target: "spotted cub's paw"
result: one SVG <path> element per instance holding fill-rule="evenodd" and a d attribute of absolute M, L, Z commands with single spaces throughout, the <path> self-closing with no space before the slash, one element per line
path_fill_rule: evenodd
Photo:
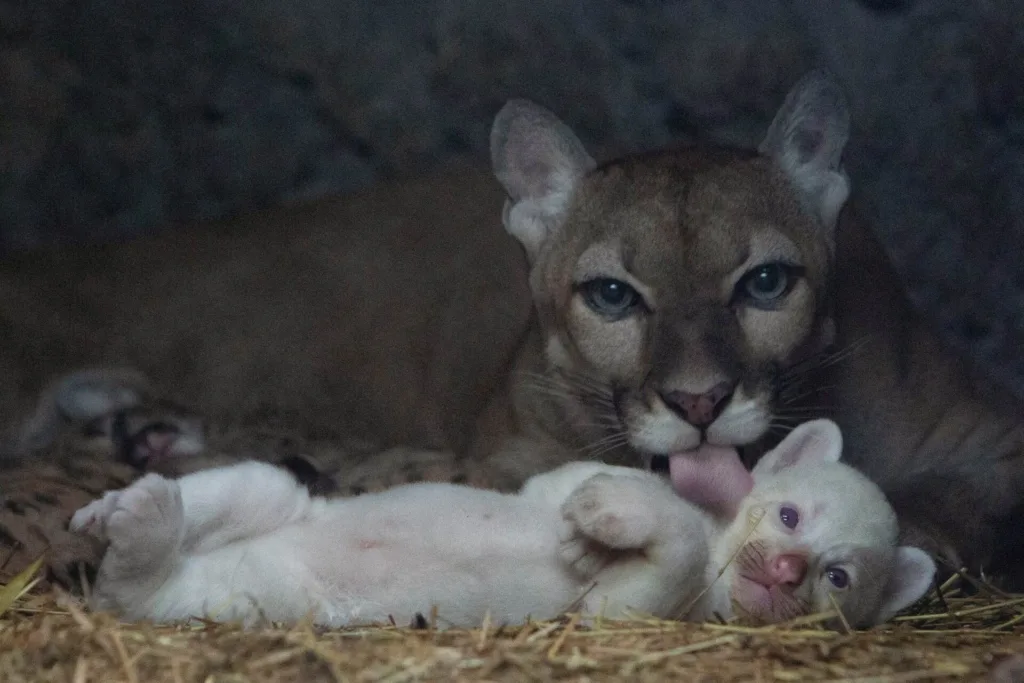
<path fill-rule="evenodd" d="M 621 550 L 642 549 L 646 547 L 657 530 L 658 517 L 653 507 L 661 492 L 655 488 L 657 483 L 646 479 L 605 474 L 598 474 L 588 479 L 573 492 L 562 506 L 563 517 L 574 527 L 577 534 L 612 549 Z"/>

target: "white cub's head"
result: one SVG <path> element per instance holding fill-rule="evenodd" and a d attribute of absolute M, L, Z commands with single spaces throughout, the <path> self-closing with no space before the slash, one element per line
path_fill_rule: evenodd
<path fill-rule="evenodd" d="M 858 628 L 884 622 L 923 596 L 931 585 L 936 568 L 933 560 L 922 549 L 897 545 L 898 527 L 895 512 L 879 488 L 860 472 L 839 461 L 843 439 L 836 424 L 824 419 L 803 423 L 760 460 L 751 473 L 753 484 L 750 492 L 737 503 L 736 514 L 712 547 L 713 574 L 726 567 L 714 590 L 720 596 L 715 605 L 729 605 L 735 615 L 757 622 L 775 622 L 839 607 L 847 621 Z"/>

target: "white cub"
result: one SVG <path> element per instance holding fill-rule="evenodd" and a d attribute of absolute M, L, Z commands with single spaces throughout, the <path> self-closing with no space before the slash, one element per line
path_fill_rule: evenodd
<path fill-rule="evenodd" d="M 252 623 L 262 617 L 291 623 L 307 616 L 326 626 L 408 620 L 437 606 L 441 625 L 478 626 L 488 612 L 498 624 L 553 617 L 570 608 L 615 617 L 630 609 L 662 616 L 743 615 L 770 622 L 829 607 L 831 593 L 851 622 L 864 625 L 883 620 L 920 597 L 931 583 L 934 565 L 924 552 L 896 546 L 895 515 L 877 489 L 854 470 L 838 462 L 839 432 L 832 422 L 818 421 L 800 426 L 748 474 L 740 468 L 716 468 L 748 481 L 703 475 L 704 462 L 676 468 L 674 479 L 685 491 L 687 471 L 702 482 L 702 501 L 715 500 L 714 515 L 677 495 L 668 481 L 650 472 L 589 462 L 572 463 L 531 479 L 514 495 L 450 484 L 419 483 L 353 498 L 317 499 L 281 468 L 254 461 L 198 472 L 173 480 L 152 474 L 77 511 L 70 527 L 110 541 L 92 594 L 93 608 L 113 610 L 128 620 L 178 621 L 196 617 Z M 750 533 L 750 521 L 763 511 L 763 517 Z M 723 448 L 715 457 L 738 457 Z M 737 560 L 715 579 L 735 553 Z"/>
<path fill-rule="evenodd" d="M 367 622 L 406 621 L 436 605 L 443 625 L 478 625 L 489 610 L 496 623 L 554 616 L 582 597 L 587 610 L 608 594 L 610 614 L 625 608 L 606 590 L 586 592 L 592 574 L 603 582 L 603 571 L 585 560 L 593 556 L 580 531 L 600 547 L 619 545 L 650 554 L 633 553 L 636 571 L 657 587 L 643 594 L 621 596 L 640 609 L 658 610 L 658 601 L 668 594 L 699 587 L 707 556 L 705 516 L 676 495 L 660 477 L 639 470 L 584 463 L 569 464 L 529 483 L 518 496 L 456 485 L 431 483 L 412 484 L 353 498 L 313 498 L 282 468 L 253 461 L 189 474 L 176 481 L 151 473 L 124 490 L 114 491 L 76 513 L 70 526 L 110 540 L 93 589 L 93 607 L 114 610 L 130 620 L 180 621 L 194 616 L 250 622 L 262 616 L 277 621 L 296 621 L 311 613 L 315 622 L 333 626 Z M 590 494 L 597 473 L 608 475 L 618 483 L 612 500 Z M 608 509 L 631 513 L 629 539 L 605 517 Z M 565 551 L 589 571 L 579 571 L 559 553 L 564 541 Z"/>
<path fill-rule="evenodd" d="M 825 611 L 836 605 L 850 624 L 861 627 L 884 622 L 923 596 L 932 585 L 936 568 L 933 559 L 920 548 L 898 545 L 897 517 L 879 487 L 858 471 L 840 461 L 843 435 L 833 421 L 821 419 L 801 424 L 753 467 L 750 493 L 732 503 L 730 522 L 722 523 L 712 534 L 710 561 L 705 574 L 710 588 L 688 616 L 697 619 L 715 614 L 744 617 L 748 621 L 771 623 L 806 614 Z"/>

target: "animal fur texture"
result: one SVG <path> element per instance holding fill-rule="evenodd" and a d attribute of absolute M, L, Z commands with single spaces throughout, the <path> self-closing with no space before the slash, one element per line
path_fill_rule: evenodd
<path fill-rule="evenodd" d="M 0 273 L 0 324 L 6 332 L 0 362 L 0 415 L 14 421 L 33 414 L 39 391 L 53 378 L 88 367 L 134 367 L 152 380 L 156 394 L 177 400 L 213 420 L 269 410 L 295 416 L 297 424 L 381 443 L 381 457 L 339 456 L 328 472 L 344 494 L 373 490 L 398 480 L 466 481 L 515 492 L 530 477 L 579 458 L 640 467 L 707 446 L 741 448 L 751 464 L 793 426 L 813 417 L 832 417 L 844 431 L 845 459 L 882 487 L 899 515 L 902 537 L 955 568 L 1019 574 L 1023 536 L 1012 528 L 1024 502 L 1024 405 L 971 371 L 914 312 L 858 205 L 842 164 L 851 120 L 842 90 L 828 74 L 815 71 L 793 86 L 756 151 L 701 144 L 595 161 L 570 129 L 549 110 L 521 99 L 498 111 L 492 129 L 492 173 L 462 169 L 363 193 L 254 213 L 218 224 L 185 227 L 123 244 L 60 249 L 5 258 Z M 6 443 L 17 453 L 47 442 L 46 429 L 23 431 L 17 423 Z"/>
<path fill-rule="evenodd" d="M 842 439 L 834 423 L 822 420 L 800 426 L 748 474 L 741 466 L 723 468 L 742 482 L 705 481 L 699 490 L 716 496 L 726 514 L 713 514 L 676 495 L 668 480 L 646 471 L 578 461 L 530 479 L 519 493 L 507 494 L 451 484 L 412 484 L 351 499 L 314 498 L 284 469 L 250 461 L 191 474 L 175 481 L 151 473 L 125 489 L 110 492 L 76 513 L 70 527 L 109 543 L 93 592 L 93 607 L 117 611 L 127 619 L 172 622 L 197 617 L 252 623 L 261 618 L 292 623 L 310 615 L 316 623 L 332 626 L 411 619 L 436 607 L 445 625 L 478 626 L 487 614 L 498 623 L 553 617 L 576 606 L 587 615 L 621 616 L 629 609 L 665 617 L 745 616 L 770 623 L 831 607 L 830 595 L 852 624 L 865 625 L 882 621 L 921 596 L 931 583 L 936 566 L 922 550 L 897 546 L 896 518 L 881 492 L 861 474 L 838 461 Z M 737 460 L 735 450 L 717 449 L 690 470 L 696 473 L 717 458 Z"/>

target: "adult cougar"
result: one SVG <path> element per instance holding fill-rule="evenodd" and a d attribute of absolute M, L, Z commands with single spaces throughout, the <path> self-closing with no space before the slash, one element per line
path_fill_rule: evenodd
<path fill-rule="evenodd" d="M 629 156 L 597 165 L 570 130 L 548 111 L 519 99 L 498 113 L 491 138 L 494 171 L 505 190 L 504 233 L 495 227 L 501 198 L 490 178 L 465 172 L 114 245 L 19 256 L 3 264 L 0 280 L 0 323 L 10 330 L 3 359 L 2 415 L 28 414 L 45 379 L 82 367 L 105 364 L 140 368 L 167 395 L 214 417 L 271 406 L 311 424 L 453 454 L 452 479 L 470 478 L 506 491 L 567 460 L 599 457 L 609 463 L 681 467 L 706 444 L 744 446 L 753 459 L 796 422 L 821 415 L 834 417 L 846 436 L 846 459 L 879 483 L 892 499 L 908 539 L 959 563 L 990 560 L 993 524 L 1022 501 L 1022 404 L 1008 394 L 972 379 L 965 362 L 947 351 L 910 308 L 879 244 L 847 206 L 849 182 L 840 165 L 850 119 L 840 89 L 826 74 L 813 71 L 792 89 L 756 152 L 701 146 Z M 339 483 L 365 488 L 392 474 L 393 463 L 352 480 Z M 46 442 L 46 434 L 19 432 L 11 442 L 16 453 Z"/>

